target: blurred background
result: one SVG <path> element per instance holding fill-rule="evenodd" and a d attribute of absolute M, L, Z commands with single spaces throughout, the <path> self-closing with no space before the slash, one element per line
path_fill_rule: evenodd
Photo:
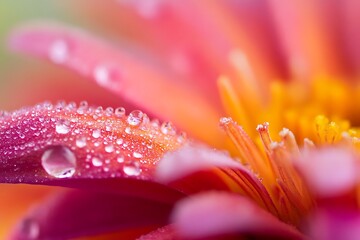
<path fill-rule="evenodd" d="M 88 14 L 86 7 L 87 3 L 91 7 L 93 0 L 88 1 L 80 0 L 76 1 L 66 0 L 56 0 L 52 1 L 44 0 L 26 0 L 20 1 L 4 0 L 0 0 L 0 109 L 5 110 L 12 110 L 24 106 L 30 105 L 47 100 L 54 101 L 60 100 L 75 101 L 79 102 L 86 99 L 89 103 L 107 106 L 119 106 L 126 105 L 122 100 L 105 90 L 99 88 L 93 83 L 82 78 L 76 74 L 47 62 L 25 56 L 11 51 L 8 46 L 8 40 L 12 30 L 18 26 L 27 22 L 43 20 L 59 22 L 88 29 L 103 36 L 108 34 L 110 38 L 111 31 L 106 32 L 105 28 L 89 20 L 82 14 Z M 71 8 L 70 3 L 73 7 L 76 4 L 83 6 L 76 11 Z"/>

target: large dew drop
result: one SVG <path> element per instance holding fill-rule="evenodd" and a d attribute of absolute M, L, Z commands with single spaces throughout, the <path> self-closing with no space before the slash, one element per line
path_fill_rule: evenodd
<path fill-rule="evenodd" d="M 132 111 L 129 115 L 127 119 L 127 122 L 132 126 L 137 126 L 141 124 L 142 123 L 144 114 L 139 110 L 135 110 L 133 111 Z"/>
<path fill-rule="evenodd" d="M 76 166 L 76 159 L 75 155 L 69 148 L 62 146 L 54 146 L 44 151 L 44 152 L 41 158 L 41 160 L 42 166 L 47 173 L 52 176 L 56 178 L 65 178 L 73 176 L 75 172 Z"/>

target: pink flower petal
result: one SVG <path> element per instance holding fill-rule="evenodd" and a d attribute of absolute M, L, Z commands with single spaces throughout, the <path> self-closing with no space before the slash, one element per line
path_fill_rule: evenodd
<path fill-rule="evenodd" d="M 308 233 L 312 239 L 323 240 L 339 240 L 337 239 L 345 240 L 349 240 L 360 239 L 360 213 L 358 210 L 354 211 L 335 209 L 321 209 L 308 219 Z"/>
<path fill-rule="evenodd" d="M 231 158 L 227 153 L 214 150 L 202 145 L 187 145 L 173 152 L 166 153 L 158 165 L 156 175 L 157 180 L 178 190 L 187 194 L 191 194 L 207 190 L 220 190 L 236 192 L 247 196 L 259 204 L 260 206 L 274 214 L 278 214 L 274 204 L 263 184 L 252 172 L 234 159 Z"/>
<path fill-rule="evenodd" d="M 164 227 L 162 227 L 152 232 L 142 236 L 137 240 L 174 240 L 179 239 L 173 226 L 172 225 L 168 225 Z"/>
<path fill-rule="evenodd" d="M 49 26 L 31 25 L 17 30 L 12 36 L 11 44 L 14 49 L 61 64 L 95 81 L 102 86 L 128 99 L 151 112 L 164 119 L 173 119 L 178 126 L 200 138 L 221 146 L 220 131 L 215 127 L 220 114 L 204 98 L 199 91 L 196 91 L 176 80 L 176 76 L 170 74 L 155 64 L 146 57 L 127 52 L 123 49 L 119 50 L 100 40 L 95 37 L 73 29 L 57 26 Z"/>
<path fill-rule="evenodd" d="M 317 195 L 321 197 L 331 197 L 342 194 L 354 188 L 359 180 L 359 169 L 360 171 L 358 160 L 350 150 L 337 148 L 326 148 L 306 153 L 295 162 L 301 173 L 305 178 L 310 188 Z"/>
<path fill-rule="evenodd" d="M 280 221 L 272 215 L 259 207 L 248 199 L 242 196 L 233 194 L 216 192 L 201 194 L 185 199 L 178 203 L 173 214 L 174 223 L 180 236 L 191 238 L 204 238 L 232 234 L 244 235 L 267 236 L 287 237 L 287 239 L 302 239 L 304 238 L 295 228 Z"/>
<path fill-rule="evenodd" d="M 202 145 L 199 144 L 195 145 L 187 145 L 176 151 L 166 153 L 162 159 L 159 163 L 157 167 L 157 179 L 161 182 L 167 183 L 173 181 L 180 179 L 186 176 L 196 172 L 204 170 L 208 170 L 216 167 L 231 168 L 239 169 L 237 168 L 244 168 L 240 163 L 231 158 L 228 153 L 217 151 Z"/>
<path fill-rule="evenodd" d="M 36 206 L 25 216 L 13 232 L 12 239 L 64 239 L 88 236 L 116 231 L 149 226 L 154 227 L 163 225 L 167 223 L 171 208 L 171 205 L 162 204 L 157 202 L 136 198 L 111 194 L 100 193 L 92 191 L 76 191 L 72 190 L 59 193 Z"/>
<path fill-rule="evenodd" d="M 182 196 L 182 194 L 153 182 L 155 166 L 164 153 L 177 148 L 181 145 L 176 131 L 163 133 L 158 126 L 152 125 L 146 115 L 138 111 L 130 113 L 127 117 L 120 109 L 114 112 L 110 109 L 95 108 L 82 104 L 78 107 L 73 103 L 68 104 L 62 103 L 55 105 L 44 103 L 31 108 L 26 108 L 10 113 L 3 113 L 0 119 L 0 168 L 1 174 L 0 181 L 8 183 L 26 183 L 54 185 L 83 188 L 100 188 L 105 191 L 160 198 L 170 202 Z M 150 194 L 153 190 L 160 195 Z"/>

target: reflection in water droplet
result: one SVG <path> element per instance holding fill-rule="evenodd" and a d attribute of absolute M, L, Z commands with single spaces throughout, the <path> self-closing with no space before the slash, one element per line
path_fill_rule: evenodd
<path fill-rule="evenodd" d="M 161 126 L 161 132 L 165 134 L 174 135 L 176 134 L 176 130 L 172 123 L 170 122 L 164 122 Z"/>
<path fill-rule="evenodd" d="M 127 119 L 127 122 L 132 126 L 136 126 L 140 125 L 143 119 L 143 115 L 145 114 L 139 110 L 136 110 L 132 111 L 129 115 Z"/>
<path fill-rule="evenodd" d="M 130 162 L 125 163 L 123 167 L 123 169 L 124 173 L 128 175 L 129 176 L 139 176 L 141 172 L 140 165 L 139 163 L 134 161 L 130 161 Z"/>
<path fill-rule="evenodd" d="M 126 111 L 125 108 L 121 107 L 119 107 L 115 109 L 115 115 L 120 118 L 124 116 L 125 116 Z"/>
<path fill-rule="evenodd" d="M 101 65 L 97 66 L 96 66 L 93 73 L 95 79 L 98 84 L 102 86 L 109 86 L 110 84 L 113 85 L 117 79 L 117 73 L 113 70 L 115 69 L 109 69 L 111 68 Z"/>
<path fill-rule="evenodd" d="M 59 119 L 56 123 L 55 129 L 57 133 L 61 134 L 65 134 L 69 133 L 70 129 L 70 122 L 66 120 L 62 119 Z"/>
<path fill-rule="evenodd" d="M 120 138 L 116 140 L 116 144 L 120 145 L 123 144 L 123 140 L 124 139 Z"/>
<path fill-rule="evenodd" d="M 68 59 L 69 55 L 69 47 L 67 43 L 63 40 L 57 40 L 53 42 L 54 43 L 50 46 L 49 53 L 49 58 L 54 62 L 59 64 L 63 63 Z"/>
<path fill-rule="evenodd" d="M 97 129 L 95 129 L 94 131 L 93 129 L 92 136 L 95 138 L 99 138 L 101 135 L 101 130 Z"/>
<path fill-rule="evenodd" d="M 54 146 L 44 151 L 44 152 L 41 158 L 41 160 L 42 166 L 47 173 L 52 176 L 58 178 L 64 178 L 71 177 L 75 173 L 76 163 L 76 159 L 75 155 L 69 148 L 62 146 Z"/>
<path fill-rule="evenodd" d="M 100 158 L 96 157 L 94 157 L 93 156 L 92 161 L 93 166 L 98 167 L 102 166 L 103 164 Z"/>
<path fill-rule="evenodd" d="M 21 223 L 20 230 L 20 235 L 21 233 L 20 239 L 27 239 L 31 240 L 38 239 L 38 238 L 40 234 L 40 227 L 37 221 L 36 220 L 27 218 L 28 219 L 24 219 Z"/>
<path fill-rule="evenodd" d="M 119 163 L 123 163 L 124 161 L 124 157 L 123 156 L 119 156 L 118 158 L 117 156 L 117 162 Z"/>
<path fill-rule="evenodd" d="M 137 152 L 133 152 L 133 157 L 136 158 L 141 158 L 144 156 L 142 154 Z"/>
<path fill-rule="evenodd" d="M 105 152 L 110 153 L 114 151 L 114 146 L 110 144 L 111 145 L 106 145 L 105 148 Z"/>
<path fill-rule="evenodd" d="M 87 143 L 86 142 L 86 138 L 85 136 L 81 136 L 77 138 L 76 141 L 76 146 L 80 148 L 84 148 L 85 147 Z"/>

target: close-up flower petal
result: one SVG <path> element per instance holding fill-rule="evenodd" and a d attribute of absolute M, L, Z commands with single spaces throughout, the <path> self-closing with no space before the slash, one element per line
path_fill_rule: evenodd
<path fill-rule="evenodd" d="M 286 239 L 301 239 L 304 237 L 296 229 L 281 222 L 273 216 L 260 208 L 254 203 L 243 197 L 231 194 L 218 192 L 210 192 L 191 197 L 178 203 L 173 216 L 175 223 L 178 227 L 180 236 L 192 238 L 202 238 L 232 234 L 263 236 L 273 236 L 282 237 Z"/>
<path fill-rule="evenodd" d="M 0 2 L 0 75 L 0 184 L 0 238 L 19 240 L 74 239 L 143 239 L 192 240 L 215 239 L 358 239 L 360 204 L 360 116 L 360 55 L 358 50 L 360 5 L 355 0 L 335 1 L 310 0 L 281 2 L 272 0 L 215 0 L 211 1 L 115 0 L 101 2 L 94 0 L 28 0 L 20 3 L 9 0 Z"/>

